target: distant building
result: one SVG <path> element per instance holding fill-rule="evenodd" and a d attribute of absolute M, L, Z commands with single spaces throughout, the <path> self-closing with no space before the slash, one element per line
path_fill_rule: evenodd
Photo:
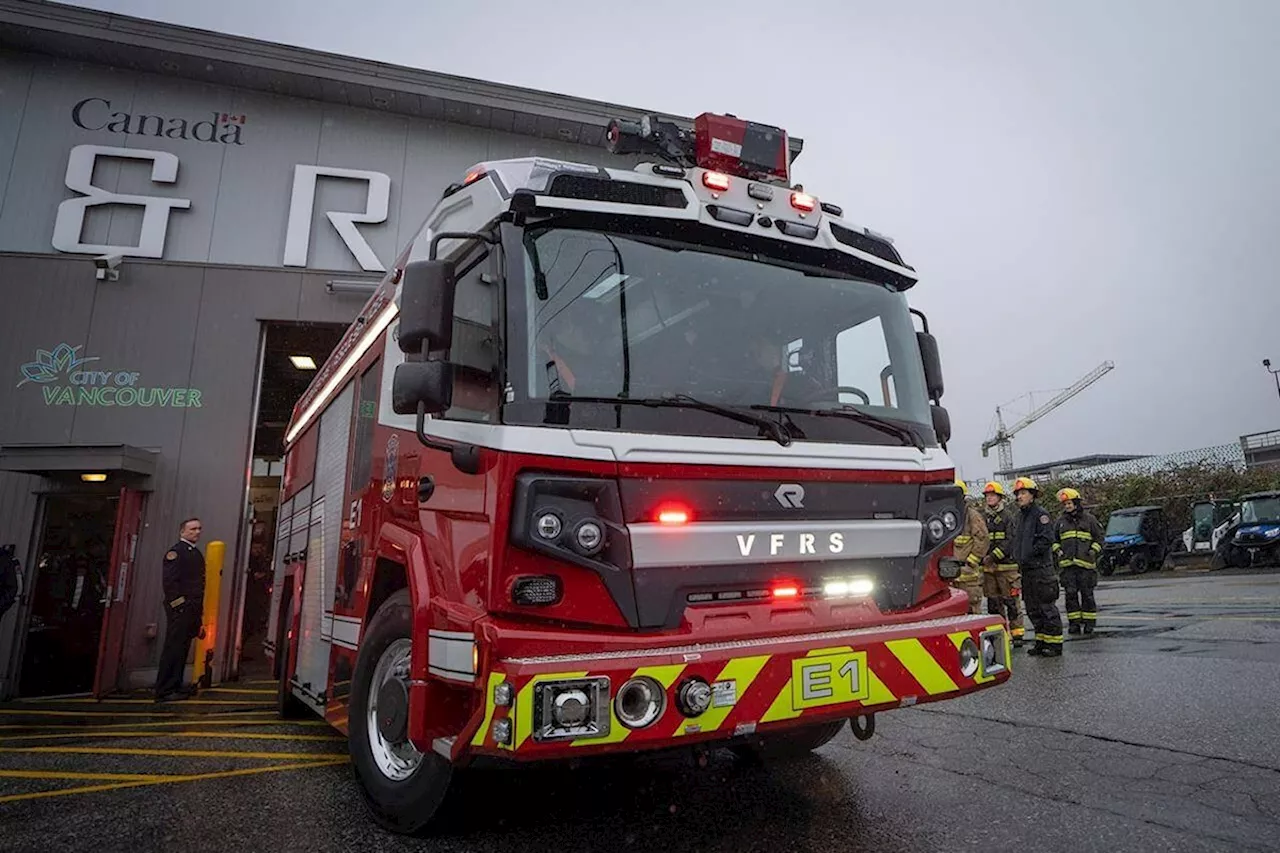
<path fill-rule="evenodd" d="M 997 471 L 995 475 L 997 479 L 1011 480 L 1020 477 L 1030 477 L 1037 480 L 1054 478 L 1070 471 L 1127 462 L 1148 457 L 1134 455 L 1094 454 L 1047 463 L 1018 467 L 1005 471 Z"/>
<path fill-rule="evenodd" d="M 1244 458 L 1244 463 L 1249 468 L 1280 465 L 1280 429 L 1266 432 L 1241 436 L 1240 445 Z"/>

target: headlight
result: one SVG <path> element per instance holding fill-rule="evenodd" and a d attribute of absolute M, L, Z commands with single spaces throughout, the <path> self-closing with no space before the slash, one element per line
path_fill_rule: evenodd
<path fill-rule="evenodd" d="M 943 523 L 947 531 L 955 531 L 959 524 L 958 515 L 954 512 L 949 510 L 943 513 L 942 518 Z"/>
<path fill-rule="evenodd" d="M 966 637 L 958 648 L 961 673 L 967 678 L 972 676 L 978 671 L 980 654 L 978 646 L 970 637 Z"/>
<path fill-rule="evenodd" d="M 1280 527 L 1273 527 L 1265 532 L 1264 535 L 1267 538 L 1275 538 L 1280 537 Z"/>
<path fill-rule="evenodd" d="M 932 541 L 937 542 L 943 539 L 946 534 L 946 528 L 943 522 L 940 518 L 934 517 L 928 520 L 926 527 L 929 535 Z"/>

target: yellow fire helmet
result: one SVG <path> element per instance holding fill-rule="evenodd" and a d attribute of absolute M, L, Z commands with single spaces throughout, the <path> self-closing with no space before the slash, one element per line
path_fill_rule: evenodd
<path fill-rule="evenodd" d="M 964 481 L 958 478 L 957 477 L 955 483 L 961 490 L 963 495 L 967 497 L 968 493 L 967 487 Z"/>
<path fill-rule="evenodd" d="M 1058 502 L 1077 501 L 1081 499 L 1080 493 L 1075 488 L 1063 488 L 1058 492 L 1057 496 Z"/>
<path fill-rule="evenodd" d="M 984 494 L 989 494 L 993 493 L 1003 497 L 1006 496 L 1006 492 L 1003 486 L 999 482 L 991 481 L 984 486 Z"/>
<path fill-rule="evenodd" d="M 1030 477 L 1018 477 L 1013 484 L 1013 490 L 1015 493 L 1024 489 L 1036 493 L 1040 492 L 1037 485 Z"/>

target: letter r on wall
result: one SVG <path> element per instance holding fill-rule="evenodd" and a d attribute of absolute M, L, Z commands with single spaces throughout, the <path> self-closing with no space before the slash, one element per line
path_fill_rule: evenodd
<path fill-rule="evenodd" d="M 362 213 L 327 211 L 325 215 L 363 270 L 381 272 L 385 269 L 355 224 L 376 224 L 385 222 L 388 213 L 390 193 L 390 177 L 383 173 L 364 170 L 320 166 L 296 165 L 295 170 L 283 262 L 285 266 L 307 267 L 317 180 L 320 177 L 360 180 L 367 182 L 366 210 Z"/>
<path fill-rule="evenodd" d="M 152 161 L 151 182 L 172 184 L 176 181 L 179 164 L 179 157 L 169 152 L 94 145 L 78 145 L 70 151 L 65 179 L 66 187 L 82 195 L 64 201 L 58 206 L 52 242 L 53 248 L 66 253 L 115 254 L 159 259 L 163 257 L 170 211 L 174 209 L 188 209 L 192 205 L 189 199 L 116 193 L 93 185 L 93 174 L 98 156 Z M 136 246 L 81 243 L 85 214 L 90 207 L 110 204 L 141 206 L 144 210 L 139 240 Z"/>

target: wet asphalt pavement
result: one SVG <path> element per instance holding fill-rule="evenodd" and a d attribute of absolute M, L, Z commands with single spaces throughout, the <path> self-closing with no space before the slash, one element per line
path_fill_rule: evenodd
<path fill-rule="evenodd" d="M 1099 589 L 1100 633 L 1068 643 L 1062 660 L 1032 660 L 1020 654 L 1009 685 L 959 700 L 881 715 L 873 740 L 859 743 L 847 730 L 809 758 L 769 768 L 748 767 L 720 753 L 701 771 L 679 758 L 648 759 L 621 767 L 474 772 L 459 776 L 435 836 L 409 840 L 385 834 L 368 822 L 350 776 L 344 746 L 321 723 L 280 723 L 269 713 L 270 684 L 235 684 L 159 711 L 146 700 L 105 705 L 90 702 L 16 703 L 0 708 L 0 850 L 339 851 L 660 851 L 981 851 L 1280 850 L 1280 573 L 1265 574 L 1167 574 L 1104 582 Z"/>

